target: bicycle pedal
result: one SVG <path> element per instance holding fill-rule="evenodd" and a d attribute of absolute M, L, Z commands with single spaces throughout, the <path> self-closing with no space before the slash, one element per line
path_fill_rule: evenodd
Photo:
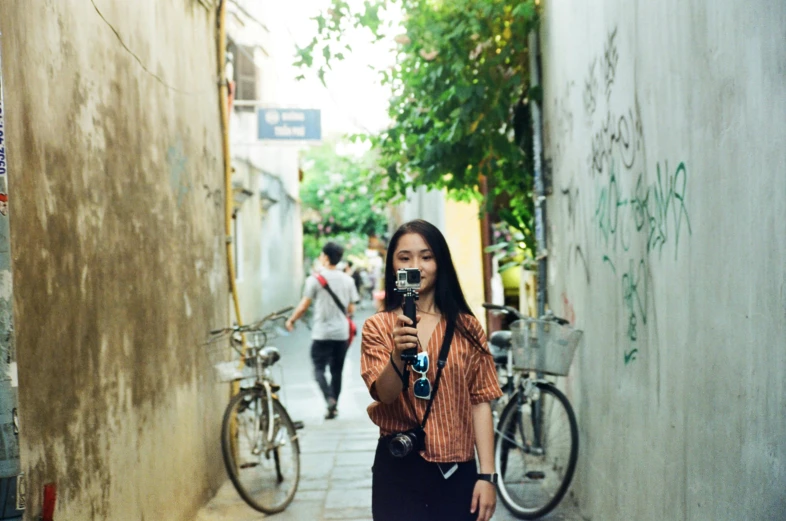
<path fill-rule="evenodd" d="M 545 478 L 545 472 L 541 471 L 530 471 L 525 474 L 525 475 L 528 479 L 535 480 L 541 480 Z"/>
<path fill-rule="evenodd" d="M 278 392 L 281 388 L 281 386 L 277 384 L 272 384 L 271 382 L 271 391 L 274 393 Z"/>
<path fill-rule="evenodd" d="M 302 421 L 293 421 L 293 425 L 296 430 L 300 430 L 304 428 L 304 422 Z"/>

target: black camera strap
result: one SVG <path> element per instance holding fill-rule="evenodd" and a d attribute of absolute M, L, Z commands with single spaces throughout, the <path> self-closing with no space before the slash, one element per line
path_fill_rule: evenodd
<path fill-rule="evenodd" d="M 430 414 L 439 386 L 443 369 L 446 364 L 454 334 L 455 325 L 455 321 L 448 321 L 437 364 L 437 372 L 433 388 L 422 422 L 420 422 L 421 428 L 425 429 L 426 422 Z M 391 351 L 391 363 L 394 369 L 402 381 L 403 391 L 408 391 L 409 370 L 405 366 L 404 373 L 400 372 L 393 361 Z M 410 401 L 408 393 L 404 392 L 404 398 L 416 419 L 417 419 L 417 414 L 414 407 Z"/>
<path fill-rule="evenodd" d="M 454 334 L 455 324 L 455 320 L 449 321 L 448 322 L 439 356 L 437 366 L 437 372 L 431 397 L 429 401 L 421 424 L 421 428 L 425 429 L 426 422 L 429 416 L 438 390 L 442 372 L 447 360 Z"/>

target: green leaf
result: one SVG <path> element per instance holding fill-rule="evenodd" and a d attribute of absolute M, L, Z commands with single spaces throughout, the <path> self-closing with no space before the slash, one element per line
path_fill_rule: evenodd
<path fill-rule="evenodd" d="M 535 7 L 531 1 L 524 1 L 514 8 L 511 14 L 515 17 L 522 18 L 526 20 L 530 20 L 534 18 L 535 14 Z"/>
<path fill-rule="evenodd" d="M 533 100 L 542 99 L 542 88 L 526 89 L 529 82 L 527 34 L 535 22 L 537 11 L 534 0 L 401 0 L 392 2 L 404 15 L 400 26 L 384 22 L 392 18 L 384 11 L 388 8 L 386 0 L 365 0 L 353 9 L 345 0 L 331 0 L 333 14 L 319 31 L 309 48 L 309 55 L 318 45 L 322 46 L 326 64 L 315 65 L 299 52 L 296 66 L 316 70 L 321 82 L 325 82 L 324 72 L 332 59 L 340 60 L 353 50 L 341 41 L 335 54 L 329 51 L 355 25 L 368 29 L 370 42 L 405 33 L 412 42 L 397 48 L 395 67 L 378 70 L 381 82 L 393 90 L 388 111 L 394 122 L 384 133 L 370 137 L 378 167 L 366 177 L 380 180 L 378 193 L 391 200 L 401 197 L 405 190 L 414 184 L 447 189 L 449 197 L 464 200 L 478 199 L 478 175 L 487 175 L 489 200 L 482 202 L 496 220 L 503 220 L 522 233 L 524 244 L 532 244 L 533 221 L 531 138 L 529 118 L 515 119 L 523 93 Z M 420 55 L 439 50 L 437 59 L 428 62 Z"/>

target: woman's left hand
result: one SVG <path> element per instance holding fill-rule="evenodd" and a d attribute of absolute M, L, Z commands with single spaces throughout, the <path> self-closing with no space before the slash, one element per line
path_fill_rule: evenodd
<path fill-rule="evenodd" d="M 471 508 L 472 513 L 478 513 L 477 521 L 489 521 L 494 513 L 496 505 L 496 489 L 494 485 L 488 481 L 478 480 L 475 485 L 472 499 Z"/>

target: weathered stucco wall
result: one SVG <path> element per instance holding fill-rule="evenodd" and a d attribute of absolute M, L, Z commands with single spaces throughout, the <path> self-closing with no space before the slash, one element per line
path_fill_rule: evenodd
<path fill-rule="evenodd" d="M 228 389 L 213 383 L 202 345 L 208 330 L 228 320 L 223 227 L 223 189 L 216 70 L 215 16 L 195 0 L 174 2 L 102 0 L 94 2 L 135 56 L 126 50 L 90 2 L 23 1 L 0 3 L 10 183 L 13 196 L 10 206 L 17 348 L 19 367 L 22 468 L 28 476 L 28 519 L 38 519 L 43 483 L 57 484 L 56 520 L 187 520 L 224 478 L 219 445 L 220 414 Z"/>
<path fill-rule="evenodd" d="M 546 155 L 553 174 L 553 194 L 549 199 L 549 301 L 555 311 L 573 320 L 586 334 L 566 387 L 580 419 L 581 441 L 579 468 L 573 490 L 587 519 L 664 519 L 715 520 L 784 519 L 786 508 L 786 268 L 786 147 L 786 4 L 777 0 L 694 2 L 676 1 L 608 0 L 547 2 L 542 32 Z"/>

